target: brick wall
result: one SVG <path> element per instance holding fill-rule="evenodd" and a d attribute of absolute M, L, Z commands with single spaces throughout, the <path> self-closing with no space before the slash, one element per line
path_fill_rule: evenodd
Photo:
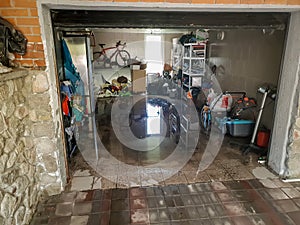
<path fill-rule="evenodd" d="M 31 67 L 36 68 L 45 66 L 45 62 L 43 50 L 43 45 L 41 40 L 40 29 L 36 4 L 36 0 L 0 0 L 0 16 L 6 19 L 11 23 L 19 30 L 23 32 L 28 40 L 28 50 L 26 55 L 22 56 L 16 55 L 16 62 L 25 67 Z M 300 5 L 300 0 L 111 0 L 111 2 L 157 2 L 176 3 L 199 4 L 271 4 L 294 5 Z M 104 0 L 106 2 L 110 0 Z"/>

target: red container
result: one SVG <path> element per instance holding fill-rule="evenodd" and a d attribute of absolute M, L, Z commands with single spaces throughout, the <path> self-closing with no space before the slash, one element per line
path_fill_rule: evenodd
<path fill-rule="evenodd" d="M 269 131 L 259 131 L 257 135 L 257 146 L 265 148 L 267 148 L 269 143 L 270 133 Z"/>

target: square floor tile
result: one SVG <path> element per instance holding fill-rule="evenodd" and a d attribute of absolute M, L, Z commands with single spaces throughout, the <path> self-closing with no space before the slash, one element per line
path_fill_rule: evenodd
<path fill-rule="evenodd" d="M 196 207 L 199 215 L 199 218 L 208 218 L 209 216 L 208 212 L 207 211 L 205 206 L 198 206 Z"/>
<path fill-rule="evenodd" d="M 110 217 L 110 223 L 108 224 L 113 225 L 118 225 L 123 224 L 125 225 L 130 223 L 130 212 L 128 211 L 114 211 L 116 212 L 111 212 Z"/>
<path fill-rule="evenodd" d="M 231 219 L 235 225 L 253 225 L 253 224 L 247 216 L 239 216 L 237 217 L 232 217 Z"/>
<path fill-rule="evenodd" d="M 131 211 L 133 209 L 143 209 L 147 208 L 147 200 L 144 198 L 130 198 L 130 207 Z"/>
<path fill-rule="evenodd" d="M 275 189 L 266 189 L 266 190 L 269 194 L 274 200 L 286 199 L 290 199 L 289 198 L 281 189 L 275 188 L 277 189 L 273 188 Z"/>
<path fill-rule="evenodd" d="M 188 219 L 193 219 L 191 220 L 197 219 L 199 218 L 199 214 L 197 208 L 195 207 L 185 207 L 186 210 L 188 215 Z"/>
<path fill-rule="evenodd" d="M 71 219 L 70 225 L 87 225 L 88 223 L 89 216 L 72 216 Z"/>
<path fill-rule="evenodd" d="M 155 222 L 155 224 L 159 222 L 159 213 L 157 209 L 149 209 L 149 219 L 151 224 L 154 224 Z"/>
<path fill-rule="evenodd" d="M 198 193 L 209 192 L 213 191 L 212 187 L 210 183 L 205 183 L 207 182 L 203 183 L 204 182 L 200 183 L 195 183 L 194 186 L 196 189 Z"/>
<path fill-rule="evenodd" d="M 288 212 L 300 211 L 299 207 L 297 207 L 297 205 L 291 200 L 276 200 L 278 201 L 274 201 L 274 204 L 278 206 L 281 210 L 281 212 L 285 213 Z"/>
<path fill-rule="evenodd" d="M 216 193 L 221 202 L 231 202 L 236 200 L 235 196 L 234 195 L 231 191 L 221 191 L 223 192 L 218 192 Z"/>
<path fill-rule="evenodd" d="M 146 209 L 135 209 L 137 210 L 132 210 L 131 213 L 130 218 L 131 224 L 148 224 L 150 222 L 149 217 L 149 211 Z"/>
<path fill-rule="evenodd" d="M 232 191 L 232 195 L 235 196 L 233 197 L 239 201 L 246 201 L 250 202 L 255 200 L 255 196 L 257 195 L 257 192 L 253 190 L 239 190 L 237 191 Z M 259 195 L 258 197 L 260 197 Z"/>
<path fill-rule="evenodd" d="M 160 208 L 162 209 L 158 209 L 159 217 L 159 221 L 161 222 L 170 221 L 171 218 L 170 217 L 168 210 L 166 209 Z"/>
<path fill-rule="evenodd" d="M 292 219 L 292 220 L 295 224 L 296 225 L 300 225 L 300 213 L 298 212 L 290 212 L 286 214 Z"/>
<path fill-rule="evenodd" d="M 300 193 L 296 188 L 292 188 L 286 187 L 285 188 L 281 188 L 282 191 L 291 198 L 300 198 Z"/>
<path fill-rule="evenodd" d="M 248 180 L 248 182 L 253 189 L 259 189 L 264 187 L 261 182 L 258 181 L 260 180 L 255 179 L 252 179 Z"/>
<path fill-rule="evenodd" d="M 293 199 L 294 203 L 300 208 L 300 198 L 296 199 Z"/>
<path fill-rule="evenodd" d="M 224 217 L 222 218 L 214 218 L 210 220 L 211 224 L 218 225 L 234 225 L 234 223 L 230 220 L 232 219 Z M 245 225 L 247 224 L 242 224 Z"/>
<path fill-rule="evenodd" d="M 71 220 L 71 216 L 67 216 L 69 217 L 55 217 L 49 218 L 49 220 L 48 225 L 70 225 Z"/>
<path fill-rule="evenodd" d="M 73 177 L 71 181 L 71 191 L 77 191 L 88 190 L 92 189 L 93 180 L 93 176 L 89 176 L 87 177 Z"/>
<path fill-rule="evenodd" d="M 92 213 L 94 214 L 90 214 L 88 219 L 88 223 L 86 224 L 91 225 L 100 225 L 100 221 L 101 217 L 100 213 Z"/>
<path fill-rule="evenodd" d="M 112 200 L 119 199 L 123 199 L 128 198 L 128 189 L 113 189 L 112 192 Z"/>
<path fill-rule="evenodd" d="M 71 214 L 75 216 L 86 215 L 92 212 L 92 202 L 79 202 L 81 203 L 76 203 L 73 207 L 73 214 Z"/>
<path fill-rule="evenodd" d="M 223 191 L 227 190 L 227 188 L 222 182 L 214 181 L 216 182 L 212 182 L 211 185 L 211 186 L 214 191 Z"/>
<path fill-rule="evenodd" d="M 73 207 L 73 203 L 67 202 L 65 203 L 58 203 L 56 207 L 55 215 L 58 216 L 64 217 L 69 216 L 73 215 L 72 214 Z"/>
<path fill-rule="evenodd" d="M 243 206 L 240 204 L 236 202 L 235 203 L 231 202 L 233 203 L 224 203 L 224 207 L 228 214 L 228 215 L 233 216 L 238 216 L 245 215 L 246 213 L 246 212 Z"/>
<path fill-rule="evenodd" d="M 112 200 L 111 203 L 111 211 L 118 211 L 129 210 L 129 199 L 115 199 L 117 200 Z"/>
<path fill-rule="evenodd" d="M 39 217 L 35 216 L 32 220 L 30 224 L 31 225 L 48 225 L 48 222 L 49 218 L 47 217 Z"/>

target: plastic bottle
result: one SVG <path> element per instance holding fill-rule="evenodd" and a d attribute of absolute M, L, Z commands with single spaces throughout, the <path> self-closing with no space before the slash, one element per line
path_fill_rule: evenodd
<path fill-rule="evenodd" d="M 215 100 L 216 95 L 213 89 L 209 89 L 209 93 L 207 97 L 207 101 L 209 105 L 210 105 L 213 100 L 214 98 Z"/>

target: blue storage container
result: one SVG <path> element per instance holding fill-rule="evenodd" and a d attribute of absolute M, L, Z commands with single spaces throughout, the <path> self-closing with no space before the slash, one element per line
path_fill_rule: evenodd
<path fill-rule="evenodd" d="M 238 137 L 247 137 L 251 135 L 252 135 L 254 129 L 255 123 L 254 121 L 248 120 L 230 120 L 226 122 L 227 133 L 228 132 L 231 136 Z"/>

